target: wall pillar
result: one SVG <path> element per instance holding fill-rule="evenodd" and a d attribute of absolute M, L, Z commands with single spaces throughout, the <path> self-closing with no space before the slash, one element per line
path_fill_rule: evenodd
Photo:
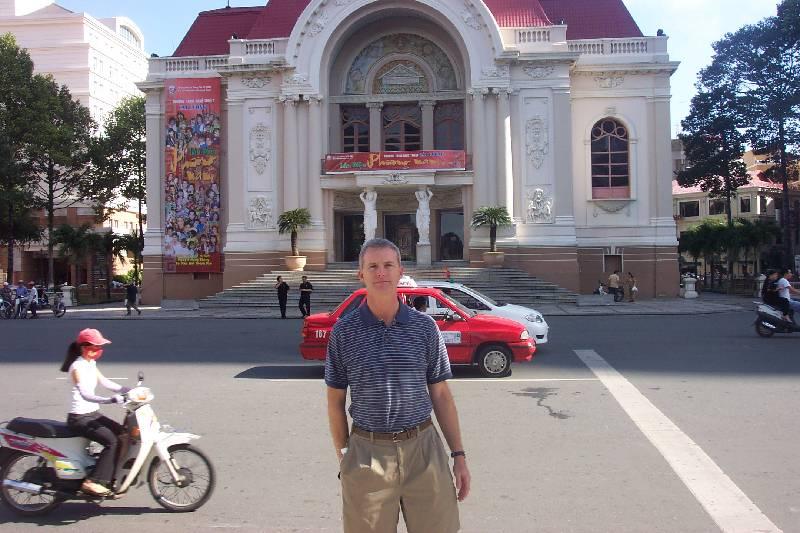
<path fill-rule="evenodd" d="M 434 121 L 434 110 L 436 105 L 436 101 L 422 101 L 419 103 L 422 113 L 422 150 L 434 150 L 435 144 Z"/>
<path fill-rule="evenodd" d="M 515 214 L 514 205 L 513 161 L 512 156 L 511 133 L 510 90 L 498 90 L 497 95 L 497 178 L 497 193 L 498 205 L 506 207 L 513 220 Z"/>
<path fill-rule="evenodd" d="M 321 175 L 322 145 L 322 96 L 313 96 L 308 98 L 308 137 L 309 141 L 308 148 L 308 206 L 312 219 L 312 225 L 325 227 L 323 209 L 323 193 L 320 180 Z"/>
<path fill-rule="evenodd" d="M 163 222 L 164 213 L 163 194 L 165 175 L 163 171 L 164 160 L 163 117 L 162 94 L 160 90 L 147 90 L 145 107 L 146 117 L 146 152 L 147 156 L 146 179 L 146 190 L 148 210 L 148 225 L 144 236 L 142 298 L 143 303 L 160 305 L 164 294 L 163 267 L 163 237 L 164 233 Z M 70 268 L 70 279 L 76 284 L 77 270 L 73 264 Z"/>
<path fill-rule="evenodd" d="M 488 191 L 489 183 L 486 170 L 486 125 L 485 98 L 488 93 L 488 89 L 475 89 L 470 91 L 472 98 L 472 112 L 473 116 L 472 127 L 472 142 L 473 184 L 473 209 L 488 205 L 490 201 Z"/>
<path fill-rule="evenodd" d="M 382 140 L 382 112 L 383 102 L 370 102 L 366 104 L 369 111 L 370 152 L 378 152 L 383 151 Z"/>
<path fill-rule="evenodd" d="M 573 158 L 572 149 L 572 110 L 569 89 L 553 89 L 553 116 L 558 118 L 557 124 L 553 124 L 554 156 L 554 213 L 556 217 L 574 217 L 575 205 L 573 195 L 573 175 L 572 162 Z"/>
<path fill-rule="evenodd" d="M 309 172 L 310 174 L 308 153 L 303 154 L 302 150 L 298 150 L 296 162 L 298 177 L 298 206 L 302 208 L 309 208 Z M 297 140 L 307 140 L 309 144 L 305 146 L 310 149 L 310 130 L 309 132 L 310 108 L 307 99 L 298 101 L 296 121 L 297 120 Z"/>
<path fill-rule="evenodd" d="M 226 207 L 227 225 L 224 252 L 236 251 L 236 245 L 241 238 L 236 236 L 245 231 L 245 222 L 247 189 L 244 164 L 244 100 L 228 100 L 227 107 L 228 127 L 226 133 L 228 150 L 227 165 L 227 171 L 223 173 L 225 181 L 223 203 Z"/>
<path fill-rule="evenodd" d="M 496 138 L 497 132 L 496 125 L 498 112 L 497 105 L 497 99 L 491 94 L 486 100 L 485 117 L 485 129 L 495 134 L 486 138 L 483 146 L 487 155 L 487 159 L 484 166 L 488 205 L 494 206 L 498 205 L 497 187 L 496 183 L 500 177 L 496 175 L 497 169 L 497 163 L 499 155 L 497 152 L 497 142 Z"/>
<path fill-rule="evenodd" d="M 297 113 L 298 96 L 290 95 L 283 98 L 284 106 L 284 136 L 283 143 L 284 151 L 283 172 L 284 194 L 284 211 L 300 208 L 299 187 L 298 157 Z"/>

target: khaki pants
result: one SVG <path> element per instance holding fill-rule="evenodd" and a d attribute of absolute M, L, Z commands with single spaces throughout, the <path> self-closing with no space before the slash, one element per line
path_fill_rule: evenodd
<path fill-rule="evenodd" d="M 401 508 L 409 533 L 456 533 L 460 527 L 456 493 L 448 457 L 435 426 L 429 426 L 415 438 L 398 442 L 374 440 L 356 435 L 349 436 L 348 451 L 341 462 L 341 473 L 343 504 L 343 520 L 345 533 L 396 533 Z"/>

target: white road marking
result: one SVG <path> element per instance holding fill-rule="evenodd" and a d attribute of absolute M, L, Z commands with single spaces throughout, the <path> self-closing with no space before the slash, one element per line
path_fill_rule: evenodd
<path fill-rule="evenodd" d="M 573 350 L 611 393 L 631 419 L 660 453 L 722 531 L 726 533 L 763 532 L 779 533 L 783 531 L 772 522 L 696 443 L 685 434 L 666 416 L 659 410 L 630 382 L 593 350 Z"/>
<path fill-rule="evenodd" d="M 560 382 L 583 381 L 599 381 L 599 378 L 532 378 L 528 379 L 520 378 L 509 379 L 503 378 L 499 379 L 495 378 L 460 378 L 448 380 L 448 382 L 471 383 L 477 382 L 486 383 L 495 383 L 499 384 L 513 382 L 527 383 L 538 382 Z M 306 379 L 276 378 L 274 379 L 268 378 L 263 381 L 276 382 L 285 382 L 289 383 L 306 382 L 314 382 L 319 383 L 322 379 Z"/>

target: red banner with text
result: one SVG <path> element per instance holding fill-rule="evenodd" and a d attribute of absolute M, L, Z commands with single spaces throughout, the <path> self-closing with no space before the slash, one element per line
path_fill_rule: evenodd
<path fill-rule="evenodd" d="M 220 154 L 221 146 L 221 84 L 218 78 L 202 79 L 178 79 L 166 81 L 165 146 L 164 208 L 165 212 L 163 254 L 164 273 L 222 273 L 220 224 L 221 212 Z"/>
<path fill-rule="evenodd" d="M 450 150 L 432 150 L 430 151 L 395 152 L 361 152 L 328 154 L 325 159 L 324 170 L 327 174 L 395 170 L 393 171 L 416 170 L 466 170 L 466 151 Z"/>

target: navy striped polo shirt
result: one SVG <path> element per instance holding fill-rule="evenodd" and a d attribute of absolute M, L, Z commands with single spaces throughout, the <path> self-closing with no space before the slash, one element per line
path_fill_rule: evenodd
<path fill-rule="evenodd" d="M 374 316 L 365 302 L 357 310 L 338 320 L 329 338 L 325 368 L 325 382 L 330 388 L 345 389 L 350 387 L 351 403 L 349 411 L 355 425 L 364 430 L 376 432 L 396 432 L 419 425 L 431 415 L 432 407 L 428 385 L 450 379 L 452 375 L 444 341 L 433 319 L 401 303 L 394 322 L 386 324 Z"/>

